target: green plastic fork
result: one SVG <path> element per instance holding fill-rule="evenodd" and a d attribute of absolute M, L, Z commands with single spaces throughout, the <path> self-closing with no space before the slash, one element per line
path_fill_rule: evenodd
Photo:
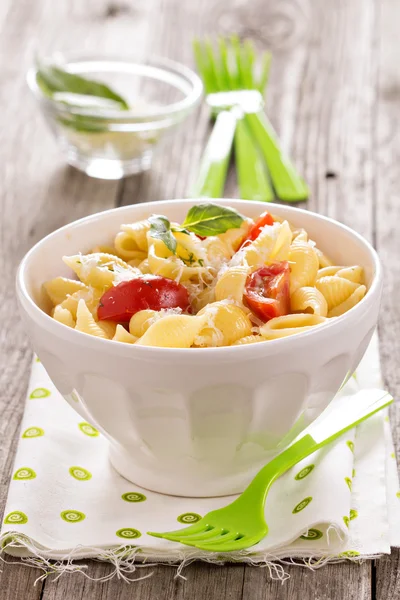
<path fill-rule="evenodd" d="M 244 111 L 237 121 L 235 139 L 235 155 L 238 168 L 238 180 L 241 198 L 270 201 L 275 197 L 266 171 L 266 164 L 277 197 L 283 201 L 296 202 L 307 199 L 309 190 L 288 156 L 280 147 L 278 138 L 271 124 L 262 109 L 265 90 L 268 81 L 271 57 L 270 53 L 264 53 L 261 62 L 261 73 L 257 77 L 255 73 L 255 54 L 253 44 L 247 40 L 242 45 L 236 35 L 228 39 L 218 39 L 218 50 L 208 41 L 194 40 L 194 53 L 198 70 L 202 78 L 208 98 L 219 93 L 238 90 L 254 90 L 259 94 L 260 106 L 255 112 L 248 113 Z M 203 167 L 194 191 L 202 192 L 202 187 L 206 182 L 210 191 L 220 190 L 225 180 L 230 150 L 223 155 L 217 152 L 218 160 L 214 161 L 215 153 L 206 151 Z M 210 166 L 208 174 L 206 163 Z"/>
<path fill-rule="evenodd" d="M 308 429 L 308 433 L 299 439 L 260 470 L 251 483 L 239 497 L 224 508 L 210 512 L 195 524 L 182 529 L 164 533 L 148 532 L 150 535 L 213 552 L 232 552 L 248 548 L 256 544 L 268 534 L 268 527 L 264 518 L 264 507 L 267 494 L 274 481 L 297 463 L 311 454 L 339 437 L 344 433 L 393 402 L 393 398 L 387 393 L 380 390 L 363 390 L 352 396 L 343 396 L 333 409 L 327 409 L 328 413 L 320 416 Z"/>

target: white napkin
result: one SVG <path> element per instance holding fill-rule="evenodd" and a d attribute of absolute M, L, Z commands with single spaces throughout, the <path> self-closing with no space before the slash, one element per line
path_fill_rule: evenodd
<path fill-rule="evenodd" d="M 108 462 L 108 443 L 92 426 L 82 421 L 56 390 L 37 358 L 33 365 L 21 434 L 0 538 L 7 553 L 23 557 L 32 557 L 32 563 L 46 570 L 61 571 L 75 558 L 92 557 L 113 561 L 118 573 L 139 558 L 155 561 L 185 563 L 186 559 L 201 558 L 214 561 L 231 559 L 255 563 L 283 559 L 301 559 L 318 565 L 345 557 L 360 559 L 390 552 L 390 546 L 400 546 L 400 497 L 398 476 L 387 411 L 382 411 L 326 448 L 305 459 L 279 479 L 271 488 L 264 511 L 270 532 L 258 545 L 236 554 L 218 556 L 147 535 L 146 531 L 168 531 L 193 522 L 209 511 L 223 506 L 234 498 L 184 498 L 162 495 L 142 489 L 118 475 Z M 375 337 L 357 372 L 343 389 L 347 395 L 369 387 L 382 387 L 379 364 L 378 343 Z M 59 560 L 56 566 L 49 566 L 49 559 Z"/>

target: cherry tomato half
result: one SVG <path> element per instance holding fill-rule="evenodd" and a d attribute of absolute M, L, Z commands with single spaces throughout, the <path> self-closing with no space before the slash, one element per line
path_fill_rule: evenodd
<path fill-rule="evenodd" d="M 146 275 L 128 281 L 122 282 L 105 292 L 101 298 L 98 310 L 98 316 L 99 320 L 112 320 L 120 323 L 128 322 L 133 315 L 143 309 L 150 309 L 158 311 L 162 309 L 179 307 L 183 310 L 188 309 L 189 305 L 188 291 L 184 286 L 170 279 L 159 276 L 150 275 Z"/>
<path fill-rule="evenodd" d="M 248 242 L 254 241 L 259 235 L 263 227 L 267 225 L 273 225 L 274 221 L 273 218 L 269 212 L 263 212 L 260 216 L 250 228 L 248 233 L 246 237 L 242 243 L 241 246 Z"/>
<path fill-rule="evenodd" d="M 246 283 L 244 295 L 245 300 L 248 306 L 256 316 L 266 322 L 272 318 L 288 314 L 290 310 L 290 302 L 289 279 L 290 272 L 288 262 L 284 261 L 264 267 L 259 268 L 248 276 Z"/>

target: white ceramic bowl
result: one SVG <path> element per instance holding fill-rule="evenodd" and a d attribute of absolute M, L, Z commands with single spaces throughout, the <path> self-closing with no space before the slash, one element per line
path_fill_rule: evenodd
<path fill-rule="evenodd" d="M 310 212 L 278 205 L 267 205 L 270 211 L 307 230 L 310 236 L 338 264 L 361 264 L 365 270 L 368 292 L 361 302 L 345 314 L 324 325 L 295 336 L 247 346 L 195 349 L 171 349 L 133 346 L 96 338 L 65 327 L 46 314 L 48 307 L 42 288 L 43 282 L 58 275 L 69 276 L 70 272 L 61 260 L 61 256 L 88 251 L 95 245 L 110 243 L 121 224 L 142 219 L 153 213 L 166 214 L 171 220 L 182 221 L 193 200 L 174 200 L 129 206 L 100 213 L 72 223 L 50 234 L 31 249 L 21 263 L 17 277 L 17 290 L 23 317 L 34 348 L 56 386 L 73 408 L 86 420 L 98 427 L 110 441 L 110 459 L 117 471 L 140 486 L 168 494 L 195 496 L 225 495 L 243 490 L 257 470 L 321 413 L 330 402 L 346 377 L 355 370 L 366 349 L 377 322 L 382 284 L 381 267 L 376 253 L 366 240 L 342 224 Z M 231 206 L 246 215 L 255 217 L 265 210 L 265 204 L 225 199 L 216 202 Z"/>

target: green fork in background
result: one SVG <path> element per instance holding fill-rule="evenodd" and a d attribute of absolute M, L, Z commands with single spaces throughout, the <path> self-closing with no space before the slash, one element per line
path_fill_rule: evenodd
<path fill-rule="evenodd" d="M 343 396 L 337 405 L 327 410 L 329 414 L 323 414 L 308 428 L 307 433 L 262 468 L 242 494 L 235 500 L 224 508 L 210 512 L 195 524 L 182 529 L 164 533 L 148 532 L 150 535 L 213 552 L 232 552 L 248 548 L 256 544 L 268 534 L 268 527 L 264 518 L 264 505 L 269 489 L 275 480 L 300 461 L 339 437 L 347 431 L 393 402 L 393 398 L 385 391 L 372 390 L 363 390 L 352 396 Z"/>
<path fill-rule="evenodd" d="M 296 170 L 290 159 L 279 146 L 279 141 L 270 123 L 262 109 L 263 105 L 263 96 L 268 80 L 271 54 L 265 52 L 262 58 L 262 67 L 260 77 L 255 76 L 255 53 L 252 43 L 246 40 L 242 45 L 237 37 L 233 36 L 230 40 L 219 39 L 217 51 L 209 41 L 202 42 L 194 40 L 194 51 L 197 67 L 203 80 L 209 105 L 211 98 L 224 92 L 243 90 L 252 90 L 260 96 L 260 108 L 250 114 L 243 110 L 242 117 L 236 118 L 235 155 L 237 165 L 240 194 L 242 198 L 269 201 L 274 197 L 266 171 L 266 164 L 277 197 L 283 201 L 294 202 L 305 200 L 309 193 L 307 186 Z M 208 195 L 212 197 L 221 197 L 231 150 L 224 155 L 220 152 L 215 152 L 212 138 L 205 153 L 199 178 L 191 195 Z M 237 103 L 240 109 L 240 99 Z M 205 194 L 203 188 L 207 189 Z"/>

